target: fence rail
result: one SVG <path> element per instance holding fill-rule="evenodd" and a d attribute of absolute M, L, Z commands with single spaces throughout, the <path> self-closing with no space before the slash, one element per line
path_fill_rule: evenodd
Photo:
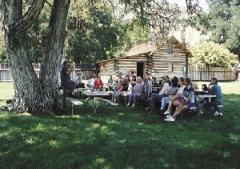
<path fill-rule="evenodd" d="M 208 67 L 200 68 L 196 66 L 192 65 L 189 65 L 188 70 L 189 77 L 193 80 L 200 81 L 207 81 L 211 79 L 212 77 L 216 77 L 219 80 L 228 81 L 232 81 L 236 80 L 236 76 L 234 68 L 228 68 L 212 67 Z M 87 79 L 90 78 L 91 74 L 94 72 L 96 72 L 96 68 L 94 64 L 73 64 L 74 70 L 71 75 L 72 78 L 76 77 L 76 73 L 80 73 L 83 75 L 83 79 Z M 0 81 L 12 81 L 11 69 L 9 64 L 4 63 L 0 63 Z M 37 75 L 39 75 L 40 69 L 40 64 L 35 64 L 33 65 Z"/>
<path fill-rule="evenodd" d="M 92 73 L 94 73 L 96 72 L 96 68 L 95 65 L 91 64 L 73 64 L 74 70 L 71 74 L 72 79 L 73 78 L 76 77 L 78 73 L 80 73 L 84 76 L 82 76 L 83 79 L 87 79 L 91 77 Z M 11 68 L 9 64 L 4 63 L 0 63 L 0 82 L 11 82 L 12 80 Z M 37 75 L 38 76 L 39 76 L 40 68 L 41 65 L 39 64 L 33 64 L 34 69 Z M 60 79 L 60 73 L 59 75 L 59 81 Z"/>
<path fill-rule="evenodd" d="M 234 68 L 230 68 L 212 67 L 203 67 L 203 68 L 192 65 L 189 65 L 188 73 L 189 77 L 193 80 L 200 81 L 206 81 L 211 80 L 212 77 L 216 77 L 218 80 L 225 81 L 232 81 L 236 80 L 236 75 L 235 70 Z"/>

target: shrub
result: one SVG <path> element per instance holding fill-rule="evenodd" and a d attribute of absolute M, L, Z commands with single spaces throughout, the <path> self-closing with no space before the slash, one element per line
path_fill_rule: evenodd
<path fill-rule="evenodd" d="M 205 66 L 222 67 L 230 67 L 234 66 L 237 62 L 237 56 L 231 53 L 230 52 L 225 46 L 211 42 L 205 42 L 201 44 L 192 49 L 193 58 L 190 59 L 190 63 L 193 64 L 203 67 Z"/>

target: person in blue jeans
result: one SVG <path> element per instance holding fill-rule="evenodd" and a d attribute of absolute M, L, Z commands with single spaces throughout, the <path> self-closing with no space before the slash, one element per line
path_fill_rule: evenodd
<path fill-rule="evenodd" d="M 216 98 L 213 99 L 214 103 L 214 105 L 215 111 L 214 116 L 223 116 L 223 112 L 222 114 L 220 107 L 222 106 L 222 101 L 223 103 L 221 88 L 218 84 L 218 82 L 217 78 L 212 78 L 210 82 L 210 89 L 209 93 L 217 96 L 216 97 Z"/>

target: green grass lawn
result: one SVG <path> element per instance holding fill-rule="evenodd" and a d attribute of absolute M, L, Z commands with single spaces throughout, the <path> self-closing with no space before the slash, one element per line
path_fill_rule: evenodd
<path fill-rule="evenodd" d="M 119 107 L 115 110 L 111 107 L 101 107 L 97 114 L 93 114 L 89 107 L 85 110 L 79 110 L 81 115 L 67 116 L 52 116 L 46 117 L 30 116 L 26 114 L 18 115 L 12 113 L 0 112 L 0 169 L 50 169 L 54 168 L 59 169 L 123 169 L 186 169 L 190 168 L 195 169 L 239 169 L 240 165 L 239 161 L 240 157 L 240 83 L 234 82 L 232 83 L 219 83 L 222 87 L 224 95 L 224 117 L 220 118 L 206 117 L 186 117 L 178 119 L 176 123 L 166 123 L 159 119 L 158 115 L 149 114 L 141 110 L 133 110 L 123 107 Z M 4 101 L 8 98 L 10 98 L 13 93 L 11 84 L 0 83 L 0 106 L 4 105 Z"/>

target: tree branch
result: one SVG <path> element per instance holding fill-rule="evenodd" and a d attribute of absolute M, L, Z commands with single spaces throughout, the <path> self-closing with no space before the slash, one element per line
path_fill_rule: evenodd
<path fill-rule="evenodd" d="M 9 31 L 15 31 L 16 35 L 20 33 L 25 31 L 32 26 L 33 21 L 38 17 L 42 10 L 44 6 L 45 2 L 45 0 L 33 0 L 33 1 L 27 12 L 23 15 L 19 21 L 9 26 Z"/>

